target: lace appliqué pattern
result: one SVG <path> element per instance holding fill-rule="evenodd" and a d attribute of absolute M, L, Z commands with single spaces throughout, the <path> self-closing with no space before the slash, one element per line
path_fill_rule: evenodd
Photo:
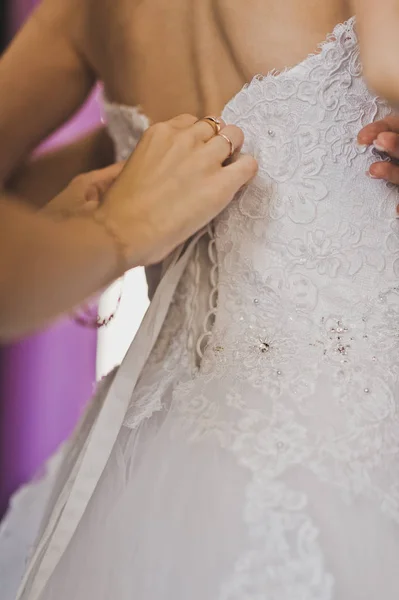
<path fill-rule="evenodd" d="M 357 132 L 367 123 L 388 113 L 387 107 L 368 92 L 362 79 L 354 20 L 338 27 L 319 53 L 280 75 L 257 78 L 227 106 L 223 118 L 244 128 L 247 150 L 259 160 L 259 175 L 217 222 L 215 236 L 219 260 L 219 298 L 214 330 L 196 379 L 180 384 L 175 392 L 173 408 L 183 421 L 193 444 L 215 435 L 221 446 L 233 452 L 239 463 L 252 473 L 244 514 L 251 541 L 247 552 L 237 559 L 233 576 L 221 587 L 221 600 L 256 600 L 267 589 L 269 598 L 331 600 L 334 593 L 334 576 L 327 569 L 306 494 L 290 487 L 283 476 L 296 465 L 307 469 L 322 483 L 336 487 L 348 503 L 362 493 L 399 524 L 399 478 L 385 487 L 375 472 L 388 472 L 399 455 L 398 328 L 399 289 L 395 285 L 399 251 L 394 214 L 397 193 L 387 186 L 366 180 L 363 175 L 375 156 L 356 145 Z M 311 426 L 317 416 L 318 432 Z M 320 399 L 328 393 L 328 406 Z"/>
<path fill-rule="evenodd" d="M 327 565 L 308 494 L 290 484 L 287 474 L 299 468 L 336 492 L 350 505 L 360 494 L 375 503 L 377 509 L 399 524 L 399 470 L 394 466 L 399 454 L 398 334 L 399 300 L 399 225 L 395 218 L 396 189 L 364 177 L 376 154 L 356 145 L 357 134 L 364 125 L 389 113 L 387 106 L 368 91 L 362 79 L 354 19 L 338 26 L 316 54 L 280 74 L 256 78 L 226 106 L 223 119 L 244 128 L 245 150 L 258 158 L 259 174 L 216 221 L 207 260 L 198 255 L 190 263 L 155 349 L 133 396 L 125 426 L 137 428 L 144 419 L 165 408 L 193 445 L 212 437 L 250 474 L 242 516 L 249 533 L 248 547 L 237 559 L 232 575 L 220 586 L 219 600 L 259 600 L 267 591 L 269 600 L 333 600 L 334 576 Z M 135 142 L 137 129 L 145 127 L 138 115 L 108 108 L 120 158 L 127 156 Z M 211 283 L 205 287 L 201 275 L 208 269 Z"/>
<path fill-rule="evenodd" d="M 162 410 L 163 406 L 163 399 L 167 390 L 184 375 L 188 376 L 193 373 L 194 369 L 193 351 L 191 342 L 193 317 L 196 313 L 196 305 L 198 290 L 197 272 L 198 268 L 198 255 L 190 263 L 179 285 L 159 337 L 139 381 L 137 388 L 133 396 L 123 425 L 135 430 L 144 419 L 150 418 L 154 412 Z"/>

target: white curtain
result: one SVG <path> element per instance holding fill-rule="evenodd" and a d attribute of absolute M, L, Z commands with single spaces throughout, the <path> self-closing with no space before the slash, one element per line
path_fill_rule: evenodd
<path fill-rule="evenodd" d="M 119 295 L 122 291 L 121 303 L 114 319 L 108 326 L 99 330 L 97 357 L 97 379 L 101 378 L 117 365 L 121 363 L 133 339 L 148 306 L 147 287 L 144 269 L 135 269 L 126 274 L 123 283 L 117 282 L 108 290 L 103 295 L 100 302 L 100 315 L 108 315 L 112 313 L 117 303 Z"/>

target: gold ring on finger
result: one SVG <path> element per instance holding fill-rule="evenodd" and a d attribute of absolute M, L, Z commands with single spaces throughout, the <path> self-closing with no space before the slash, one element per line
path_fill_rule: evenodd
<path fill-rule="evenodd" d="M 229 137 L 223 133 L 220 133 L 220 131 L 217 135 L 225 139 L 228 143 L 230 148 L 230 152 L 229 153 L 228 158 L 230 158 L 234 155 L 235 151 L 235 147 L 233 143 Z"/>
<path fill-rule="evenodd" d="M 215 135 L 219 134 L 221 130 L 221 124 L 220 120 L 215 117 L 211 116 L 207 116 L 198 120 L 198 122 L 201 121 L 208 123 L 213 129 Z"/>

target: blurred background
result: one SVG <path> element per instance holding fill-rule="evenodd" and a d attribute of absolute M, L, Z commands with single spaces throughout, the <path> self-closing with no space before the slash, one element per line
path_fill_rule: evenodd
<path fill-rule="evenodd" d="M 92 394 L 96 381 L 121 361 L 129 346 L 140 323 L 147 306 L 147 292 L 143 270 L 138 269 L 128 274 L 123 283 L 118 282 L 100 299 L 100 314 L 109 314 L 113 312 L 122 285 L 122 300 L 116 317 L 108 327 L 97 332 L 79 325 L 72 320 L 63 320 L 50 329 L 16 344 L 0 348 L 0 519 L 7 507 L 11 496 L 21 485 L 39 475 L 45 462 L 71 433 L 86 403 Z M 65 127 L 46 142 L 45 147 L 63 144 L 82 134 L 99 123 L 102 113 L 97 89 L 84 107 Z M 35 6 L 37 0 L 0 0 L 0 43 L 2 51 Z"/>

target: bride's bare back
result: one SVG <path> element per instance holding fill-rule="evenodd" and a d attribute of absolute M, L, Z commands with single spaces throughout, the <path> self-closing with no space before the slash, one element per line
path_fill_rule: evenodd
<path fill-rule="evenodd" d="M 351 16 L 348 4 L 345 0 L 245 0 L 136 0 L 86 0 L 79 44 L 88 61 L 104 81 L 110 98 L 123 104 L 138 105 L 155 121 L 166 119 L 183 112 L 201 115 L 220 112 L 226 102 L 248 81 L 256 74 L 293 65 L 315 50 L 318 44 L 335 25 Z"/>
<path fill-rule="evenodd" d="M 105 83 L 108 94 L 112 100 L 129 105 L 140 105 L 153 121 L 168 119 L 182 111 L 198 115 L 219 113 L 227 101 L 248 81 L 256 74 L 293 65 L 315 50 L 317 45 L 336 24 L 351 17 L 349 3 L 344 0 L 245 0 L 137 0 L 87 0 L 81 14 L 80 33 L 76 42 L 84 55 Z"/>
<path fill-rule="evenodd" d="M 100 131 L 75 146 L 72 151 L 66 150 L 33 165 L 24 163 L 30 152 L 45 136 L 58 127 L 81 105 L 97 79 L 103 80 L 109 100 L 141 108 L 152 121 L 165 120 L 184 112 L 196 115 L 219 114 L 226 103 L 254 75 L 295 65 L 315 50 L 335 25 L 351 17 L 353 0 L 205 0 L 43 0 L 0 63 L 0 185 L 8 181 L 9 189 L 36 204 L 42 204 L 58 193 L 76 174 L 105 166 L 113 159 L 112 148 L 106 135 Z M 16 177 L 11 181 L 9 176 L 19 168 Z"/>

